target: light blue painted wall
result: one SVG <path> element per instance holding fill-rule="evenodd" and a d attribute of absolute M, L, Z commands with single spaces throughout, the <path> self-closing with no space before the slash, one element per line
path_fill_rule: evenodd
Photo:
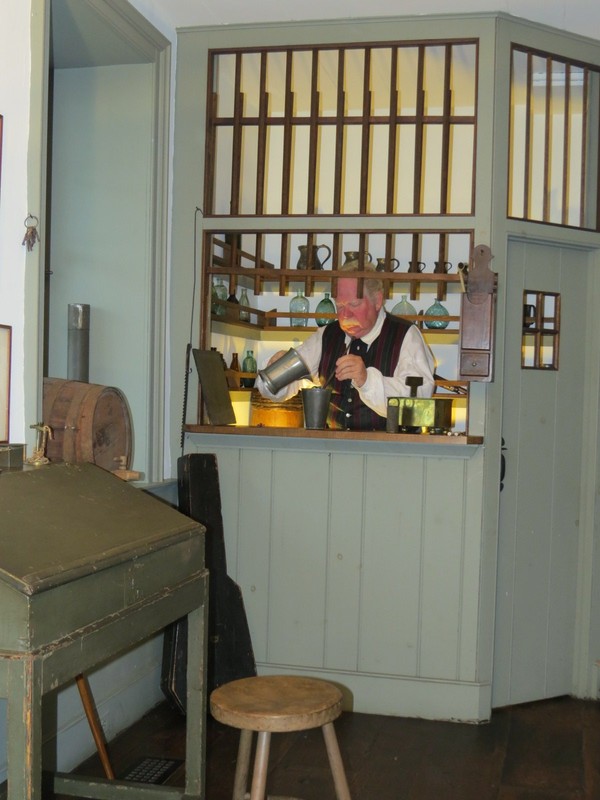
<path fill-rule="evenodd" d="M 152 192 L 151 171 L 153 68 L 152 64 L 54 71 L 52 168 L 51 271 L 49 345 L 49 376 L 67 378 L 67 311 L 69 303 L 86 303 L 91 306 L 89 382 L 121 388 L 130 404 L 134 428 L 134 468 L 144 473 L 149 435 L 149 407 L 150 333 L 153 321 L 149 316 L 152 282 L 148 206 Z"/>

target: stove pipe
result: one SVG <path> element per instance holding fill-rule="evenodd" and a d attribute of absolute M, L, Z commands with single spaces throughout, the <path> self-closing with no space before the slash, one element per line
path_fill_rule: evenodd
<path fill-rule="evenodd" d="M 90 318 L 90 306 L 86 304 L 68 304 L 68 348 L 67 379 L 76 381 L 89 382 L 89 340 Z"/>

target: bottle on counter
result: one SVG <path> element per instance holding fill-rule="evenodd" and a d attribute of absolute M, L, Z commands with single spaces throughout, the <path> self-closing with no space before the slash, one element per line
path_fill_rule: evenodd
<path fill-rule="evenodd" d="M 252 373 L 256 374 L 257 370 L 257 363 L 253 354 L 253 350 L 247 350 L 242 365 L 242 372 L 247 373 Z M 240 380 L 243 388 L 253 388 L 255 383 L 255 377 L 245 377 Z"/>

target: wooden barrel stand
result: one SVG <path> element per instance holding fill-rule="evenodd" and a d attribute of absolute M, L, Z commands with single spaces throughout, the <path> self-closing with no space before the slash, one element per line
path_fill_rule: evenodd
<path fill-rule="evenodd" d="M 101 385 L 55 378 L 44 378 L 43 401 L 43 421 L 52 431 L 52 437 L 48 439 L 46 453 L 50 461 L 63 461 L 71 463 L 93 463 L 112 472 L 120 467 L 127 469 L 131 466 L 132 450 L 132 423 L 127 401 L 123 393 L 118 389 Z"/>

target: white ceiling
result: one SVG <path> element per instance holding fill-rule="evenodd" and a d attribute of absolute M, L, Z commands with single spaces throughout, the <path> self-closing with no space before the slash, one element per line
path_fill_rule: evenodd
<path fill-rule="evenodd" d="M 129 0 L 130 5 L 140 13 L 166 37 L 174 41 L 176 29 L 196 26 L 306 20 L 344 19 L 348 18 L 449 13 L 448 0 L 369 0 L 368 5 L 362 0 L 285 0 Z M 142 63 L 151 60 L 147 51 L 136 47 L 132 40 L 123 36 L 98 10 L 103 4 L 98 0 L 52 0 L 53 66 L 59 68 L 98 66 L 113 64 Z M 468 0 L 453 0 L 451 13 L 504 12 L 600 40 L 600 2 L 596 0 Z"/>
<path fill-rule="evenodd" d="M 503 12 L 600 40 L 600 3 L 596 0 L 454 0 L 450 3 L 446 0 L 368 0 L 285 0 L 129 0 L 132 4 L 163 32 L 183 27 L 243 23 L 256 23 L 272 21 L 341 19 L 360 17 L 489 12 Z"/>

